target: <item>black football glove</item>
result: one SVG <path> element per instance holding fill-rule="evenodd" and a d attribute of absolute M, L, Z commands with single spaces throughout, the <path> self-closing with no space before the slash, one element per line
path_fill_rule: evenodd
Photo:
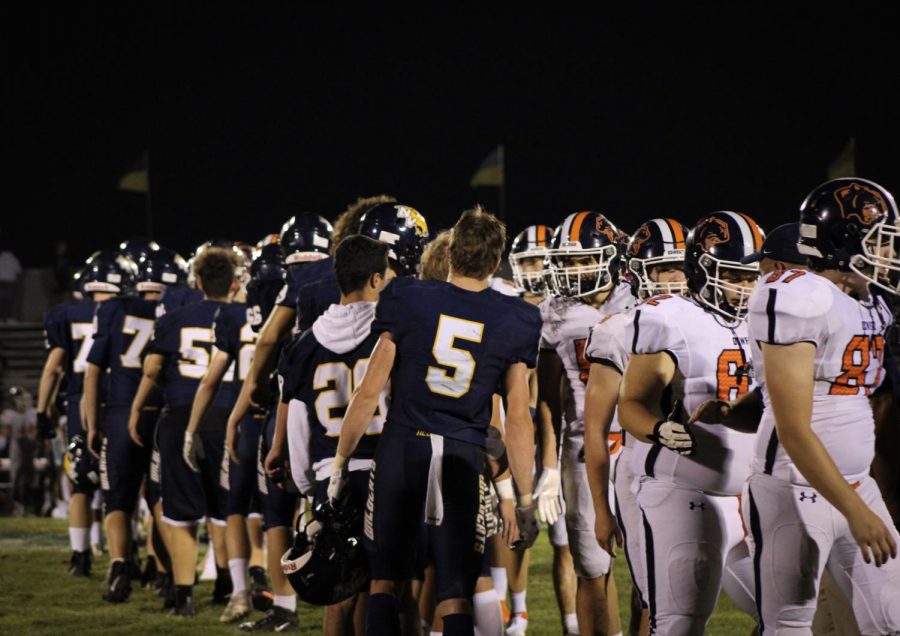
<path fill-rule="evenodd" d="M 52 439 L 56 437 L 56 425 L 47 413 L 43 412 L 39 412 L 37 415 L 37 430 L 38 434 L 41 439 Z"/>
<path fill-rule="evenodd" d="M 512 545 L 513 550 L 521 551 L 531 548 L 536 541 L 539 531 L 538 523 L 536 517 L 537 503 L 534 502 L 528 506 L 519 506 L 516 510 L 516 520 L 520 534 L 520 539 Z"/>

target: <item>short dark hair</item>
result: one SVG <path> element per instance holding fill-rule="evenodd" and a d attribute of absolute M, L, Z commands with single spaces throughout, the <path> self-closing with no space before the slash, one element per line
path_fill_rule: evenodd
<path fill-rule="evenodd" d="M 238 264 L 237 256 L 232 251 L 216 247 L 208 247 L 194 258 L 192 267 L 195 275 L 199 280 L 206 297 L 220 298 L 227 295 L 235 278 L 235 271 Z"/>
<path fill-rule="evenodd" d="M 493 273 L 505 248 L 506 238 L 506 229 L 504 224 L 491 214 L 483 210 L 482 206 L 475 206 L 475 208 L 464 211 L 453 228 L 449 250 L 451 267 L 454 273 L 471 278 L 484 279 Z"/>
<path fill-rule="evenodd" d="M 357 234 L 348 236 L 336 246 L 334 258 L 334 268 L 341 293 L 345 295 L 361 290 L 375 273 L 384 275 L 388 267 L 388 244 Z"/>

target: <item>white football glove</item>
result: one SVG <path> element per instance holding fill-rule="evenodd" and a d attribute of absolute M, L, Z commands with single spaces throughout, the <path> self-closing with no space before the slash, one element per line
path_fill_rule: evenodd
<path fill-rule="evenodd" d="M 537 502 L 537 509 L 539 518 L 549 525 L 554 525 L 562 513 L 561 495 L 560 488 L 560 474 L 558 469 L 544 467 L 541 474 L 534 491 L 534 498 Z"/>
<path fill-rule="evenodd" d="M 183 450 L 182 452 L 184 461 L 193 472 L 200 473 L 200 468 L 197 460 L 205 458 L 202 442 L 198 433 L 191 433 L 186 431 L 184 435 Z"/>
<path fill-rule="evenodd" d="M 339 468 L 335 467 L 332 472 L 327 489 L 327 497 L 329 501 L 334 501 L 338 500 L 346 484 L 348 478 L 346 468 Z"/>
<path fill-rule="evenodd" d="M 690 428 L 680 423 L 669 420 L 661 420 L 655 425 L 653 434 L 649 436 L 650 440 L 682 455 L 687 456 L 693 453 L 696 442 L 695 437 Z"/>

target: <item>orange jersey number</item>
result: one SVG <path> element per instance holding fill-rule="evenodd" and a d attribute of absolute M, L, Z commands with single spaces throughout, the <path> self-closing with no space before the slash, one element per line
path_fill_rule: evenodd
<path fill-rule="evenodd" d="M 870 395 L 874 386 L 878 385 L 882 371 L 884 348 L 884 340 L 883 336 L 857 335 L 851 339 L 842 356 L 842 373 L 831 386 L 829 393 L 833 395 L 857 395 L 862 388 L 866 396 Z M 870 386 L 865 386 L 866 373 L 873 355 L 878 360 L 879 366 L 874 385 Z"/>
<path fill-rule="evenodd" d="M 590 363 L 586 356 L 585 351 L 587 342 L 587 338 L 579 338 L 574 340 L 575 349 L 579 370 L 579 379 L 586 385 L 588 381 L 590 369 Z"/>
<path fill-rule="evenodd" d="M 747 362 L 744 353 L 741 349 L 727 349 L 722 351 L 718 358 L 717 365 L 717 399 L 725 401 L 732 401 L 739 398 L 748 392 L 750 381 Z"/>

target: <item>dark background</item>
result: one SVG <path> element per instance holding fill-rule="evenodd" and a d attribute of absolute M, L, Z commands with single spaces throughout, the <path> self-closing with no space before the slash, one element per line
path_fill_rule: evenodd
<path fill-rule="evenodd" d="M 826 168 L 853 134 L 857 142 L 857 172 L 896 191 L 900 186 L 897 124 L 900 68 L 895 20 L 847 5 L 845 13 L 817 14 L 812 8 L 736 10 L 697 5 L 689 11 L 643 11 L 630 14 L 526 13 L 508 8 L 392 14 L 256 3 L 253 8 L 85 8 L 65 13 L 47 9 L 9 18 L 6 88 L 10 170 L 0 236 L 28 266 L 51 262 L 56 239 L 68 238 L 78 258 L 146 231 L 143 195 L 116 191 L 117 181 L 144 149 L 149 149 L 155 239 L 186 253 L 207 237 L 222 236 L 253 242 L 276 229 L 293 211 L 314 210 L 332 218 L 358 195 L 388 192 L 424 212 L 433 230 L 451 225 L 459 211 L 477 201 L 497 209 L 496 189 L 470 189 L 468 180 L 498 141 L 506 144 L 508 223 L 513 234 L 529 223 L 556 224 L 576 209 L 598 209 L 630 232 L 652 216 L 673 216 L 688 224 L 716 208 L 744 210 L 768 228 L 792 218 L 803 195 L 824 179 Z"/>

